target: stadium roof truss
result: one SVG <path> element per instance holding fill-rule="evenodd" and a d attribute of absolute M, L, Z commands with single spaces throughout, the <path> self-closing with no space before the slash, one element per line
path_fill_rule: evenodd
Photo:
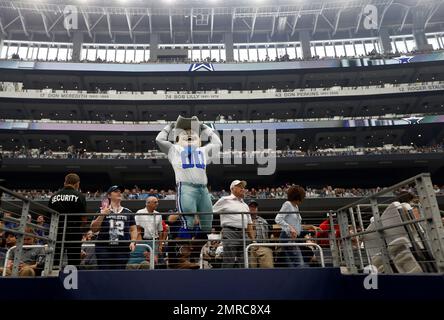
<path fill-rule="evenodd" d="M 139 38 L 155 32 L 168 37 L 168 42 L 174 43 L 201 42 L 211 43 L 217 34 L 232 32 L 243 37 L 244 41 L 267 40 L 277 36 L 289 42 L 298 30 L 308 30 L 314 36 L 322 32 L 326 32 L 333 37 L 341 30 L 356 34 L 362 30 L 362 23 L 366 15 L 365 9 L 367 5 L 376 6 L 378 14 L 378 30 L 383 26 L 392 27 L 399 32 L 413 24 L 412 8 L 420 6 L 425 16 L 424 28 L 443 24 L 444 8 L 443 1 L 439 0 L 327 0 L 299 1 L 289 5 L 225 7 L 157 6 L 158 7 L 135 6 L 131 7 L 113 6 L 108 7 L 80 4 L 67 11 L 66 5 L 22 0 L 20 1 L 0 0 L 0 32 L 6 38 L 18 40 L 34 40 L 41 36 L 51 40 L 65 36 L 71 37 L 74 30 L 69 30 L 64 27 L 65 18 L 72 13 L 76 14 L 78 25 L 77 29 L 86 35 L 85 40 L 93 42 L 116 41 L 116 36 L 121 37 L 117 40 L 129 43 L 137 43 Z"/>

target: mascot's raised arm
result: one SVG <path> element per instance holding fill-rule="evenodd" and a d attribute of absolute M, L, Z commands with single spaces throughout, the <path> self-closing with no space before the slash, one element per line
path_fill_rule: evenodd
<path fill-rule="evenodd" d="M 205 214 L 198 215 L 202 232 L 207 233 L 211 232 L 213 218 L 211 197 L 207 188 L 207 182 L 206 167 L 212 158 L 218 156 L 222 144 L 220 139 L 216 132 L 208 126 L 199 122 L 198 117 L 186 118 L 179 116 L 175 124 L 169 124 L 156 136 L 156 141 L 161 151 L 167 155 L 170 162 L 174 169 L 177 188 L 177 208 L 180 213 L 183 213 L 187 223 L 188 230 L 194 229 L 195 214 L 200 212 Z M 206 145 L 202 146 L 202 141 L 209 141 Z"/>

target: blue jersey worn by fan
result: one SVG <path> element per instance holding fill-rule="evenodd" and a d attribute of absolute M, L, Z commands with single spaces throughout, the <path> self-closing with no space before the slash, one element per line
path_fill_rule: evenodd
<path fill-rule="evenodd" d="M 219 155 L 218 153 L 222 144 L 216 132 L 206 125 L 200 123 L 196 116 L 189 119 L 179 117 L 175 124 L 168 125 L 156 136 L 156 141 L 161 151 L 168 155 L 169 160 L 174 169 L 177 189 L 177 208 L 180 213 L 190 213 L 185 216 L 187 222 L 187 226 L 190 230 L 194 228 L 195 218 L 195 212 L 207 213 L 199 215 L 201 230 L 206 233 L 211 232 L 212 222 L 213 219 L 211 198 L 207 188 L 207 181 L 206 168 L 210 161 Z M 201 137 L 209 139 L 209 142 L 205 146 L 201 146 Z M 174 143 L 169 140 L 169 135 L 171 139 Z"/>

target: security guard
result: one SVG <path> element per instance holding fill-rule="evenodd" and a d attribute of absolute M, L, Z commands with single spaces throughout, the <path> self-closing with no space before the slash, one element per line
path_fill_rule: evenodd
<path fill-rule="evenodd" d="M 86 224 L 87 220 L 87 216 L 71 215 L 69 213 L 82 213 L 86 214 L 86 200 L 84 195 L 79 191 L 80 185 L 80 179 L 78 175 L 74 173 L 71 173 L 66 175 L 63 188 L 57 192 L 50 198 L 48 207 L 60 213 L 59 225 L 58 232 L 54 266 L 58 266 L 60 256 L 61 244 L 63 233 L 64 220 L 66 216 L 66 222 L 65 241 L 80 241 L 77 243 L 65 243 L 64 247 L 66 251 L 68 265 L 80 265 L 81 241 L 83 232 L 83 228 Z"/>

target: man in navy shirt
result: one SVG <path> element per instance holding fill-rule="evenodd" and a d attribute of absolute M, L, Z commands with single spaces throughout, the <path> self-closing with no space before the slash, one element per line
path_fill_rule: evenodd
<path fill-rule="evenodd" d="M 129 252 L 135 249 L 137 237 L 137 231 L 135 219 L 130 210 L 121 206 L 122 194 L 122 188 L 118 186 L 111 186 L 107 192 L 107 198 L 102 203 L 100 214 L 91 222 L 91 229 L 94 233 L 99 232 L 96 245 L 96 252 L 97 262 L 100 269 L 125 269 L 129 256 Z"/>

